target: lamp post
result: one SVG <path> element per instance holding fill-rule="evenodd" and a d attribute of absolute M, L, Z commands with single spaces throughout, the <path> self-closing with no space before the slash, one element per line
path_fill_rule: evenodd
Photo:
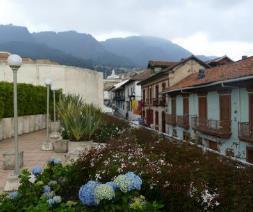
<path fill-rule="evenodd" d="M 51 79 L 46 79 L 45 82 L 44 82 L 47 88 L 47 105 L 46 120 L 46 140 L 47 141 L 43 142 L 42 146 L 42 150 L 44 150 L 48 151 L 53 149 L 51 142 L 50 144 L 49 133 L 49 96 L 50 86 L 52 82 Z"/>
<path fill-rule="evenodd" d="M 57 88 L 54 84 L 52 87 L 51 85 L 51 89 L 53 92 L 53 110 L 54 118 L 54 122 L 56 122 L 56 106 L 55 102 L 56 104 L 55 97 L 55 93 L 57 89 Z"/>
<path fill-rule="evenodd" d="M 18 133 L 18 120 L 17 101 L 17 72 L 20 67 L 22 64 L 22 58 L 18 55 L 13 54 L 8 57 L 8 64 L 12 70 L 13 72 L 13 95 L 14 113 L 14 134 L 15 152 L 15 169 L 14 174 L 18 176 L 19 175 L 20 167 L 19 152 Z"/>
<path fill-rule="evenodd" d="M 4 189 L 4 191 L 10 191 L 17 190 L 19 186 L 19 181 L 18 177 L 20 170 L 20 160 L 19 156 L 20 156 L 19 150 L 18 135 L 18 114 L 17 107 L 18 109 L 17 102 L 17 72 L 20 67 L 22 64 L 22 58 L 18 55 L 13 54 L 8 57 L 7 61 L 10 68 L 12 69 L 13 73 L 13 95 L 14 121 L 13 126 L 14 124 L 14 143 L 15 149 L 14 147 L 15 155 L 15 168 L 14 173 L 11 173 L 9 177 L 7 179 Z"/>

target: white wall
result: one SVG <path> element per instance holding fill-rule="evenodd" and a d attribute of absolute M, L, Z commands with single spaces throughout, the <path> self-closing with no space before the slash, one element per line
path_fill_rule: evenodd
<path fill-rule="evenodd" d="M 82 96 L 87 103 L 92 103 L 99 107 L 103 107 L 103 74 L 92 70 L 75 67 L 53 64 L 23 64 L 18 72 L 18 83 L 29 83 L 35 85 L 44 85 L 45 79 L 50 78 L 54 83 L 57 87 L 63 89 L 63 93 L 70 94 L 78 94 Z M 0 81 L 13 82 L 13 75 L 11 70 L 6 63 L 0 63 Z"/>

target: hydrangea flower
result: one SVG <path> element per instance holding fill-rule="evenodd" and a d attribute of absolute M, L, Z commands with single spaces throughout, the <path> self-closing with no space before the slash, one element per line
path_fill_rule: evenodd
<path fill-rule="evenodd" d="M 60 196 L 54 196 L 53 199 L 56 204 L 61 203 L 62 199 Z"/>
<path fill-rule="evenodd" d="M 9 195 L 8 195 L 10 199 L 14 200 L 15 199 L 18 197 L 19 193 L 16 191 L 14 192 L 9 193 Z"/>
<path fill-rule="evenodd" d="M 120 190 L 125 193 L 132 190 L 133 188 L 133 184 L 131 180 L 129 179 L 124 175 L 119 175 L 119 176 L 115 178 L 114 182 L 118 187 L 119 185 Z"/>
<path fill-rule="evenodd" d="M 41 174 L 42 172 L 42 167 L 38 165 L 37 165 L 33 167 L 32 170 L 32 174 L 35 176 L 37 176 Z"/>
<path fill-rule="evenodd" d="M 51 190 L 50 186 L 46 185 L 44 186 L 43 187 L 43 191 L 44 193 L 48 193 L 52 191 Z"/>
<path fill-rule="evenodd" d="M 85 205 L 90 206 L 96 205 L 94 190 L 95 190 L 96 186 L 98 186 L 100 183 L 96 181 L 90 181 L 88 182 L 84 185 L 80 187 L 79 194 L 79 198 L 81 202 Z"/>
<path fill-rule="evenodd" d="M 141 190 L 142 181 L 140 177 L 132 172 L 129 172 L 125 174 L 126 177 L 131 180 L 132 184 L 133 184 L 133 188 L 139 190 Z"/>
<path fill-rule="evenodd" d="M 96 186 L 94 193 L 95 193 L 95 198 L 97 205 L 102 200 L 110 200 L 114 198 L 115 197 L 115 193 L 113 187 L 109 185 L 105 184 L 101 184 L 101 185 Z"/>
<path fill-rule="evenodd" d="M 48 205 L 51 207 L 55 204 L 54 200 L 51 198 L 47 200 Z"/>
<path fill-rule="evenodd" d="M 119 186 L 117 184 L 112 181 L 108 182 L 105 184 L 110 186 L 115 190 L 119 188 Z"/>
<path fill-rule="evenodd" d="M 42 195 L 48 199 L 53 198 L 55 194 L 55 192 L 53 191 L 49 192 L 42 193 L 44 194 Z"/>

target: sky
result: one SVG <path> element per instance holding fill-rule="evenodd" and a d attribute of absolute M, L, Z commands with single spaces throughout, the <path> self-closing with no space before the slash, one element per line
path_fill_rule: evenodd
<path fill-rule="evenodd" d="M 172 41 L 182 46 L 195 54 L 222 56 L 227 55 L 235 60 L 240 59 L 242 55 L 253 56 L 253 29 L 252 25 L 253 19 L 252 11 L 253 7 L 253 0 L 0 0 L 0 24 L 11 24 L 25 26 L 32 32 L 45 31 L 50 30 L 60 32 L 58 31 L 74 30 L 79 32 L 92 34 L 97 40 L 104 40 L 113 37 L 125 37 L 133 35 L 144 35 L 161 37 Z"/>

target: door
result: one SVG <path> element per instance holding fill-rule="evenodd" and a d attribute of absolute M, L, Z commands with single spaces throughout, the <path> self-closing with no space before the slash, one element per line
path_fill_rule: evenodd
<path fill-rule="evenodd" d="M 199 96 L 199 126 L 202 127 L 206 127 L 207 121 L 207 97 L 205 96 Z"/>
<path fill-rule="evenodd" d="M 164 110 L 162 113 L 162 132 L 165 133 L 166 129 L 166 120 L 165 115 L 166 117 Z"/>
<path fill-rule="evenodd" d="M 188 126 L 189 122 L 189 100 L 188 96 L 186 97 L 184 97 L 183 100 L 183 116 L 184 114 L 183 120 L 184 124 Z"/>
<path fill-rule="evenodd" d="M 229 94 L 221 94 L 219 98 L 220 102 L 220 125 L 223 129 L 228 130 L 230 130 L 231 112 L 231 95 Z"/>
<path fill-rule="evenodd" d="M 249 122 L 250 132 L 250 136 L 253 137 L 253 93 L 250 93 L 249 96 Z"/>

